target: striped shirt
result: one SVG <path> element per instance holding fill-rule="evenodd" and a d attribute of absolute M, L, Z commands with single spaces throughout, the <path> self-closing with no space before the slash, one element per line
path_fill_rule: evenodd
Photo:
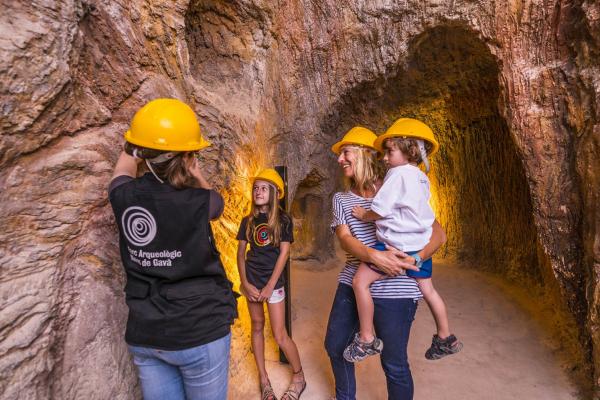
<path fill-rule="evenodd" d="M 352 235 L 365 245 L 370 247 L 376 243 L 376 227 L 374 223 L 364 222 L 356 218 L 352 214 L 352 210 L 354 206 L 360 206 L 369 210 L 372 202 L 372 198 L 363 198 L 349 191 L 335 193 L 333 197 L 333 220 L 331 226 L 333 232 L 338 225 L 347 225 Z M 389 277 L 375 281 L 370 288 L 371 294 L 373 298 L 405 298 L 418 299 L 422 296 L 415 279 L 402 275 L 403 276 Z M 356 272 L 360 262 L 353 254 L 346 253 L 346 263 L 338 278 L 338 282 L 352 286 L 352 280 Z"/>

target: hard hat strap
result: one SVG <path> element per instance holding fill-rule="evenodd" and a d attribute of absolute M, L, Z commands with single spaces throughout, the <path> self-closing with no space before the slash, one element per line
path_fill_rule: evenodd
<path fill-rule="evenodd" d="M 167 152 L 159 155 L 153 158 L 149 159 L 150 162 L 155 164 L 159 164 L 170 160 L 177 156 L 180 152 Z"/>
<path fill-rule="evenodd" d="M 157 175 L 151 165 L 151 162 L 147 159 L 146 158 L 145 162 L 147 166 L 151 172 L 154 176 L 161 184 L 165 182 L 160 178 Z"/>
<path fill-rule="evenodd" d="M 279 191 L 278 187 L 274 184 L 270 182 L 269 181 L 269 185 L 273 188 L 274 192 L 274 195 L 276 199 L 277 199 L 279 195 Z"/>
<path fill-rule="evenodd" d="M 424 163 L 426 172 L 428 173 L 430 169 L 430 164 L 428 160 L 424 142 L 423 140 L 417 140 L 417 142 L 421 156 L 423 163 Z"/>

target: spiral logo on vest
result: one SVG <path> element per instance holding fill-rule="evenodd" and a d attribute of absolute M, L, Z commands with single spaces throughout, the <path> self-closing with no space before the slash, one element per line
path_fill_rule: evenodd
<path fill-rule="evenodd" d="M 130 243 L 136 246 L 144 246 L 150 243 L 155 238 L 157 231 L 156 222 L 152 214 L 142 207 L 133 206 L 126 209 L 122 216 L 122 227 L 125 236 Z"/>

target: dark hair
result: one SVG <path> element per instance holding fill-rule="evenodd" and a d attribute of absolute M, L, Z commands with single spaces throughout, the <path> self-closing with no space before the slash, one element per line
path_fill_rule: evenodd
<path fill-rule="evenodd" d="M 418 146 L 417 139 L 404 137 L 393 137 L 385 140 L 383 144 L 385 148 L 385 146 L 389 141 L 393 146 L 404 154 L 410 163 L 414 163 L 419 164 L 423 162 L 421 154 Z M 424 140 L 426 153 L 429 154 L 432 148 L 432 144 Z"/>
<path fill-rule="evenodd" d="M 165 161 L 157 163 L 152 162 L 150 160 L 161 155 L 170 152 L 159 150 L 146 148 L 126 142 L 125 147 L 126 154 L 135 155 L 137 157 L 151 162 L 154 172 L 158 177 L 167 182 L 172 186 L 178 189 L 190 187 L 199 187 L 197 180 L 189 171 L 189 164 L 196 155 L 196 152 L 189 151 L 176 153 L 174 157 Z"/>

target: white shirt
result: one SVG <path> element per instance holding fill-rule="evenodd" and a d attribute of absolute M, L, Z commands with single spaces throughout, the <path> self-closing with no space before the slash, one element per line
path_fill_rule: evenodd
<path fill-rule="evenodd" d="M 428 242 L 431 236 L 432 230 L 431 226 L 436 218 L 428 202 L 430 197 L 430 183 L 426 175 L 418 167 L 409 164 L 391 168 L 386 175 L 382 186 L 374 198 L 370 209 L 383 217 L 376 221 L 378 240 L 403 251 L 417 251 L 422 249 Z"/>
<path fill-rule="evenodd" d="M 375 224 L 368 222 L 364 222 L 356 218 L 352 214 L 352 210 L 354 206 L 360 206 L 368 210 L 372 202 L 372 198 L 363 198 L 349 191 L 335 193 L 333 197 L 333 219 L 331 227 L 334 232 L 337 226 L 342 225 L 347 225 L 353 237 L 354 237 L 367 246 L 372 246 L 377 242 Z M 396 299 L 401 298 L 418 299 L 422 296 L 415 279 L 409 277 L 405 275 L 401 275 L 377 280 L 371 284 L 370 291 L 373 298 L 386 298 Z M 352 286 L 353 278 L 361 261 L 350 253 L 346 253 L 347 257 L 345 266 L 338 277 L 338 281 L 342 284 Z"/>

